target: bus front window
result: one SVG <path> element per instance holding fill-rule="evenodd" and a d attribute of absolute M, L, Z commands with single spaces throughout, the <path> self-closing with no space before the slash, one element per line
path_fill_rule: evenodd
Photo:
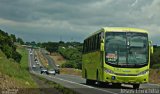
<path fill-rule="evenodd" d="M 128 33 L 127 36 L 128 36 L 127 38 L 129 45 L 127 46 L 128 48 L 128 64 L 143 64 L 147 63 L 148 51 L 148 47 L 147 43 L 148 43 L 147 35 L 142 33 Z"/>
<path fill-rule="evenodd" d="M 148 52 L 147 48 L 148 50 L 147 39 L 148 41 L 147 34 L 141 33 L 122 32 L 107 32 L 106 35 L 106 46 L 105 44 L 106 51 L 106 55 L 105 53 L 106 59 L 105 57 L 106 63 L 113 65 L 120 66 L 122 66 L 137 65 L 146 64 L 147 62 Z"/>

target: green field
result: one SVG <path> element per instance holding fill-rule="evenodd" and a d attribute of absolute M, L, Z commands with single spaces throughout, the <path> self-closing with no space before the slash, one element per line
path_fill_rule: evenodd
<path fill-rule="evenodd" d="M 0 51 L 0 69 L 1 83 L 3 84 L 2 88 L 5 87 L 9 87 L 13 88 L 11 87 L 27 88 L 36 88 L 37 86 L 37 85 L 32 78 L 28 70 L 28 53 L 26 49 L 22 47 L 18 47 L 17 50 L 22 56 L 22 58 L 20 62 L 20 63 L 15 62 L 13 59 L 7 59 L 5 55 L 3 54 L 1 50 Z"/>

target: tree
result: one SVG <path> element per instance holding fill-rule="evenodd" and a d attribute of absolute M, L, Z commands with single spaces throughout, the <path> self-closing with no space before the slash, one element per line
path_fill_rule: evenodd
<path fill-rule="evenodd" d="M 24 43 L 24 42 L 21 38 L 17 38 L 17 42 L 23 45 Z"/>
<path fill-rule="evenodd" d="M 19 52 L 14 51 L 13 54 L 12 58 L 17 62 L 20 63 L 22 57 L 21 54 L 17 53 Z"/>
<path fill-rule="evenodd" d="M 59 43 L 55 42 L 49 42 L 45 43 L 42 43 L 42 47 L 47 48 L 45 49 L 51 53 L 53 52 L 57 52 L 58 51 Z"/>
<path fill-rule="evenodd" d="M 16 45 L 14 45 L 14 42 L 16 42 L 16 39 L 15 35 L 12 34 L 10 35 L 7 33 L 1 30 L 0 31 L 0 48 L 4 54 L 5 54 L 7 58 L 11 58 L 15 60 L 16 62 L 20 62 L 21 58 L 21 55 L 17 52 L 16 51 Z M 20 38 L 17 39 L 17 40 L 22 43 L 24 41 Z"/>
<path fill-rule="evenodd" d="M 16 42 L 16 36 L 13 34 L 10 35 L 12 41 L 15 42 Z"/>
<path fill-rule="evenodd" d="M 151 56 L 151 60 L 150 64 L 151 68 L 160 68 L 160 63 L 159 65 L 160 57 L 160 47 L 156 46 L 155 48 L 154 46 L 154 52 Z"/>

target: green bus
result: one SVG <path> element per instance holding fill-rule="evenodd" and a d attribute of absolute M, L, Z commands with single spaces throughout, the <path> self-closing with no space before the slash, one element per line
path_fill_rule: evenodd
<path fill-rule="evenodd" d="M 83 46 L 82 65 L 82 77 L 86 79 L 86 84 L 95 84 L 95 82 L 102 83 L 111 83 L 116 86 L 121 86 L 121 84 L 129 84 L 133 85 L 133 88 L 138 89 L 141 83 L 147 83 L 149 79 L 150 58 L 150 54 L 153 53 L 153 46 L 152 48 L 151 43 L 148 39 L 148 34 L 146 30 L 136 28 L 120 27 L 104 27 L 90 36 L 85 39 L 84 42 Z"/>

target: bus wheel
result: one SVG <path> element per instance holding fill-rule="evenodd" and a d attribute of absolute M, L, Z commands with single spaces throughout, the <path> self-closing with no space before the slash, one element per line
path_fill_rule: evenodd
<path fill-rule="evenodd" d="M 108 85 L 108 83 L 104 82 L 100 82 L 99 80 L 98 85 L 101 87 L 107 87 Z"/>
<path fill-rule="evenodd" d="M 95 81 L 94 80 L 86 79 L 86 84 L 89 85 L 94 85 L 95 83 Z"/>
<path fill-rule="evenodd" d="M 98 83 L 99 79 L 98 69 L 96 73 L 96 79 Z"/>
<path fill-rule="evenodd" d="M 121 83 L 112 83 L 112 86 L 116 88 L 120 88 L 121 87 Z"/>
<path fill-rule="evenodd" d="M 85 68 L 85 77 L 87 80 L 87 72 Z"/>
<path fill-rule="evenodd" d="M 133 84 L 133 88 L 135 89 L 139 89 L 140 84 Z"/>
<path fill-rule="evenodd" d="M 98 70 L 97 69 L 96 76 L 96 83 L 99 87 L 101 85 L 101 81 L 100 83 L 99 78 Z"/>

